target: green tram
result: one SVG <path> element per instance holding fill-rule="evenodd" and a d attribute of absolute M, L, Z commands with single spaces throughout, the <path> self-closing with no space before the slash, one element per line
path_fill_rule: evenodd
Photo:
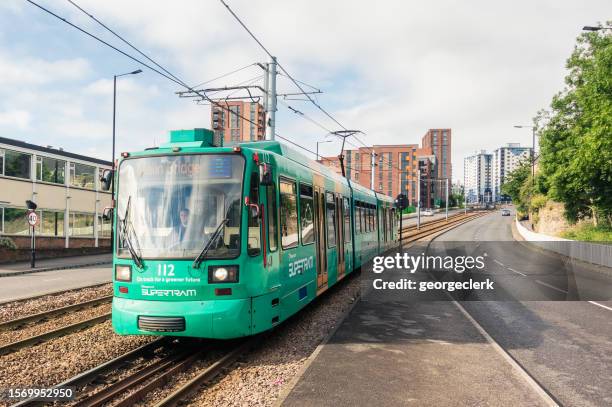
<path fill-rule="evenodd" d="M 124 335 L 166 335 L 226 339 L 251 335 L 270 329 L 290 317 L 323 292 L 376 255 L 394 246 L 398 239 L 398 220 L 392 198 L 351 183 L 329 169 L 274 141 L 242 143 L 228 146 L 214 146 L 212 132 L 205 129 L 171 131 L 169 143 L 139 152 L 121 154 L 116 179 L 118 193 L 114 221 L 116 234 L 113 264 L 113 285 L 112 322 L 115 332 Z M 101 177 L 106 188 L 114 181 L 110 172 Z"/>

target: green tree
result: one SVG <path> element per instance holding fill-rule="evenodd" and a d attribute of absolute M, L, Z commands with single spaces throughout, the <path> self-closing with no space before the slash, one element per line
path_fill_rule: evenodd
<path fill-rule="evenodd" d="M 526 194 L 525 185 L 528 188 L 531 183 L 531 166 L 529 162 L 523 163 L 517 168 L 506 176 L 505 181 L 502 185 L 501 188 L 502 193 L 509 196 L 515 204 L 520 212 L 527 213 L 528 203 L 524 200 L 528 195 Z"/>
<path fill-rule="evenodd" d="M 550 112 L 540 112 L 536 120 L 540 137 L 540 172 L 544 179 L 541 189 L 546 191 L 550 198 L 564 203 L 567 217 L 571 222 L 586 217 L 591 217 L 596 226 L 601 219 L 609 225 L 612 221 L 612 35 L 608 29 L 597 32 L 584 33 L 579 36 L 575 48 L 566 65 L 569 71 L 565 79 L 566 85 L 565 89 L 553 97 Z"/>

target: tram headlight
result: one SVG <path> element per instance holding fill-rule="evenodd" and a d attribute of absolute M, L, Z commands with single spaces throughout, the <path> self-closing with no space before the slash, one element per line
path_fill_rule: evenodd
<path fill-rule="evenodd" d="M 131 280 L 131 266 L 127 265 L 117 265 L 115 268 L 115 279 L 118 281 L 130 282 Z"/>
<path fill-rule="evenodd" d="M 210 266 L 209 269 L 209 278 L 208 276 L 209 283 L 234 283 L 238 282 L 238 266 Z"/>

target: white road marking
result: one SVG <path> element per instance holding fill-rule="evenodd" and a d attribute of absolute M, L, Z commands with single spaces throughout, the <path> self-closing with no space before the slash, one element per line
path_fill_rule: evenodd
<path fill-rule="evenodd" d="M 538 382 L 532 377 L 528 371 L 524 368 L 490 335 L 488 333 L 465 309 L 460 303 L 453 299 L 452 302 L 460 311 L 473 325 L 478 331 L 493 348 L 497 352 L 507 361 L 510 365 L 527 383 L 544 402 L 547 405 L 553 407 L 559 407 L 557 403 L 554 400 Z"/>
<path fill-rule="evenodd" d="M 535 282 L 548 287 L 557 291 L 562 292 L 567 294 L 568 292 L 559 288 L 546 283 L 539 280 L 535 280 Z"/>
<path fill-rule="evenodd" d="M 602 304 L 600 304 L 594 301 L 587 301 L 590 303 L 603 308 L 608 310 L 612 311 L 612 308 L 604 305 Z"/>
<path fill-rule="evenodd" d="M 508 269 L 509 270 L 513 272 L 521 275 L 526 277 L 526 274 L 523 273 L 515 270 L 509 267 L 507 267 Z"/>
<path fill-rule="evenodd" d="M 504 264 L 495 259 L 493 261 L 499 265 L 503 267 L 504 267 Z"/>
<path fill-rule="evenodd" d="M 61 278 L 52 278 L 50 279 L 45 279 L 42 281 L 47 282 L 61 280 L 63 279 Z"/>

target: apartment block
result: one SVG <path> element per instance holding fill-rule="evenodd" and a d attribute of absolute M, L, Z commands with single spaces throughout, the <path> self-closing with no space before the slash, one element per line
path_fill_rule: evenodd
<path fill-rule="evenodd" d="M 487 153 L 484 149 L 470 156 L 464 158 L 464 176 L 465 198 L 468 203 L 479 203 L 490 202 L 493 200 L 492 187 L 492 168 L 493 154 Z"/>
<path fill-rule="evenodd" d="M 519 143 L 508 143 L 507 145 L 499 148 L 493 152 L 492 173 L 492 193 L 494 201 L 509 199 L 501 193 L 501 186 L 505 181 L 507 175 L 517 169 L 521 164 L 531 161 L 533 153 L 532 147 L 521 147 Z"/>
<path fill-rule="evenodd" d="M 223 107 L 217 106 L 212 106 L 211 111 L 211 127 L 215 134 L 215 138 L 217 142 L 221 140 L 225 143 L 230 142 L 259 141 L 265 139 L 265 114 L 263 106 L 258 103 L 243 101 L 229 101 L 223 103 Z"/>

